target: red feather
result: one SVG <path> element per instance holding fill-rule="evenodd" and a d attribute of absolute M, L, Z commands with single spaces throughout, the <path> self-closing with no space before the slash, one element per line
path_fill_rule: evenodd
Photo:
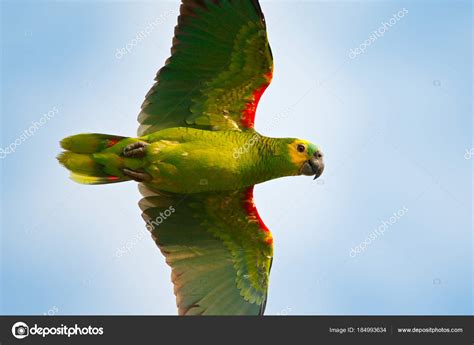
<path fill-rule="evenodd" d="M 267 82 L 259 88 L 253 92 L 252 96 L 253 100 L 247 103 L 243 111 L 243 115 L 241 119 L 242 125 L 247 128 L 254 128 L 255 116 L 256 112 L 259 101 L 266 89 L 270 84 L 273 75 L 272 70 L 265 75 Z"/>
<path fill-rule="evenodd" d="M 261 230 L 268 234 L 268 237 L 266 241 L 270 246 L 273 242 L 273 239 L 271 235 L 270 231 L 264 223 L 259 214 L 254 202 L 253 195 L 254 186 L 248 188 L 245 192 L 244 207 L 247 213 L 250 220 L 256 220 L 258 223 Z"/>
<path fill-rule="evenodd" d="M 107 140 L 107 148 L 109 148 L 113 146 L 119 142 L 121 140 L 118 138 L 115 138 Z"/>

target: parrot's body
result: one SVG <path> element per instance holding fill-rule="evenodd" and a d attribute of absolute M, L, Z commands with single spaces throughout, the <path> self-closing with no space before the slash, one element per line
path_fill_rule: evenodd
<path fill-rule="evenodd" d="M 135 177 L 124 174 L 123 169 L 134 171 L 140 170 L 144 173 L 142 181 L 158 186 L 161 190 L 176 193 L 192 193 L 210 191 L 225 191 L 242 189 L 275 178 L 300 174 L 299 167 L 307 158 L 291 148 L 298 142 L 307 147 L 311 155 L 318 150 L 311 144 L 303 140 L 293 139 L 267 138 L 254 131 L 211 131 L 188 128 L 169 128 L 138 138 L 125 138 L 96 134 L 85 134 L 69 137 L 62 141 L 62 145 L 67 151 L 60 156 L 60 161 L 73 172 L 73 178 L 78 182 L 88 184 L 98 184 L 127 181 Z M 133 147 L 134 143 L 145 145 L 135 145 L 137 150 L 143 148 L 138 155 L 123 153 L 127 146 Z"/>
<path fill-rule="evenodd" d="M 321 151 L 309 141 L 292 138 L 270 138 L 261 135 L 253 129 L 256 107 L 262 94 L 271 81 L 273 66 L 263 15 L 257 0 L 183 0 L 171 57 L 157 75 L 157 81 L 146 97 L 140 116 L 139 136 L 134 138 L 102 134 L 80 134 L 63 139 L 60 144 L 65 150 L 57 159 L 70 170 L 72 179 L 82 184 L 106 184 L 133 180 L 140 183 L 140 190 L 144 197 L 139 203 L 147 226 L 171 268 L 179 314 L 183 315 L 204 314 L 262 314 L 265 307 L 270 269 L 273 255 L 273 238 L 260 217 L 253 201 L 253 185 L 280 177 L 302 175 L 320 176 L 324 168 Z"/>

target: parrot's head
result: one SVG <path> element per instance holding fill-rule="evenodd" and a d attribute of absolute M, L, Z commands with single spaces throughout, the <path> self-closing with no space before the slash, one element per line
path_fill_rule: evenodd
<path fill-rule="evenodd" d="M 299 139 L 293 139 L 288 145 L 289 158 L 298 170 L 298 175 L 314 176 L 314 179 L 318 178 L 322 173 L 324 169 L 323 154 L 321 150 L 315 145 L 305 140 Z"/>

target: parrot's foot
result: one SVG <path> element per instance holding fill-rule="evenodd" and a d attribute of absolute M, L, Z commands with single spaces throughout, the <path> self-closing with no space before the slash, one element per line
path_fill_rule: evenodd
<path fill-rule="evenodd" d="M 123 150 L 123 154 L 125 157 L 134 158 L 140 158 L 144 157 L 146 153 L 146 149 L 149 144 L 145 142 L 136 142 L 126 146 Z"/>
<path fill-rule="evenodd" d="M 147 182 L 152 180 L 152 177 L 148 173 L 124 168 L 125 169 L 122 169 L 123 174 L 128 177 L 137 182 Z"/>

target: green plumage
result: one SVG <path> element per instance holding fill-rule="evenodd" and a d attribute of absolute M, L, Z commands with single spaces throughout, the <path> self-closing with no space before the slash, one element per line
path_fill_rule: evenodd
<path fill-rule="evenodd" d="M 245 132 L 231 131 L 209 131 L 186 128 L 173 128 L 157 132 L 142 138 L 152 144 L 147 149 L 150 165 L 143 168 L 154 177 L 152 182 L 163 190 L 178 193 L 192 193 L 208 191 L 217 191 L 238 190 L 274 178 L 299 173 L 288 157 L 288 151 L 286 146 L 295 139 L 274 139 L 263 137 L 252 131 Z M 245 147 L 245 151 L 240 154 L 238 150 Z"/>
<path fill-rule="evenodd" d="M 180 314 L 258 314 L 262 308 L 268 285 L 268 277 L 273 249 L 266 241 L 271 236 L 258 228 L 255 219 L 243 222 L 238 229 L 233 226 L 240 219 L 246 219 L 247 215 L 242 207 L 246 193 L 239 191 L 214 193 L 176 194 L 160 192 L 143 186 L 141 190 L 145 197 L 140 203 L 146 221 L 160 248 L 166 257 L 166 261 L 172 268 L 172 280 L 175 285 L 175 291 Z M 162 224 L 152 223 L 171 207 L 175 210 Z"/>
<path fill-rule="evenodd" d="M 157 75 L 155 84 L 147 95 L 138 119 L 141 124 L 139 128 L 139 135 L 149 134 L 165 128 L 184 126 L 203 129 L 219 130 L 243 128 L 240 122 L 246 103 L 253 101 L 253 92 L 263 85 L 269 83 L 273 69 L 272 55 L 268 41 L 264 19 L 257 1 L 183 1 L 173 42 L 172 55 Z"/>
<path fill-rule="evenodd" d="M 280 139 L 264 137 L 253 131 L 209 131 L 182 127 L 162 130 L 139 138 L 124 138 L 109 148 L 97 139 L 105 135 L 99 134 L 82 134 L 62 140 L 63 148 L 73 150 L 62 153 L 58 158 L 61 163 L 75 174 L 101 178 L 95 184 L 130 180 L 121 171 L 125 168 L 147 172 L 152 178 L 148 183 L 159 187 L 159 190 L 176 193 L 193 193 L 209 191 L 218 191 L 239 190 L 275 178 L 299 174 L 298 167 L 293 164 L 289 155 L 288 146 L 297 139 Z M 146 155 L 142 158 L 128 158 L 123 155 L 124 147 L 135 142 L 147 142 Z M 79 143 L 88 138 L 93 142 L 99 142 L 90 147 L 98 147 L 97 151 L 92 153 L 90 148 L 82 144 L 68 145 L 64 143 Z M 102 179 L 107 176 L 112 179 Z M 112 178 L 117 176 L 118 180 Z"/>
<path fill-rule="evenodd" d="M 157 75 L 156 82 L 147 95 L 138 118 L 140 125 L 137 138 L 98 134 L 80 134 L 63 139 L 60 144 L 65 151 L 58 156 L 59 162 L 71 171 L 72 180 L 85 184 L 103 184 L 134 180 L 138 182 L 143 198 L 139 204 L 147 227 L 172 269 L 172 278 L 179 315 L 251 315 L 264 314 L 273 252 L 273 236 L 260 218 L 253 201 L 253 185 L 276 178 L 297 175 L 320 175 L 323 169 L 322 156 L 316 146 L 304 140 L 289 138 L 276 139 L 262 136 L 253 129 L 255 112 L 260 98 L 272 79 L 273 63 L 264 18 L 257 0 L 183 0 L 173 42 L 172 55 Z"/>

